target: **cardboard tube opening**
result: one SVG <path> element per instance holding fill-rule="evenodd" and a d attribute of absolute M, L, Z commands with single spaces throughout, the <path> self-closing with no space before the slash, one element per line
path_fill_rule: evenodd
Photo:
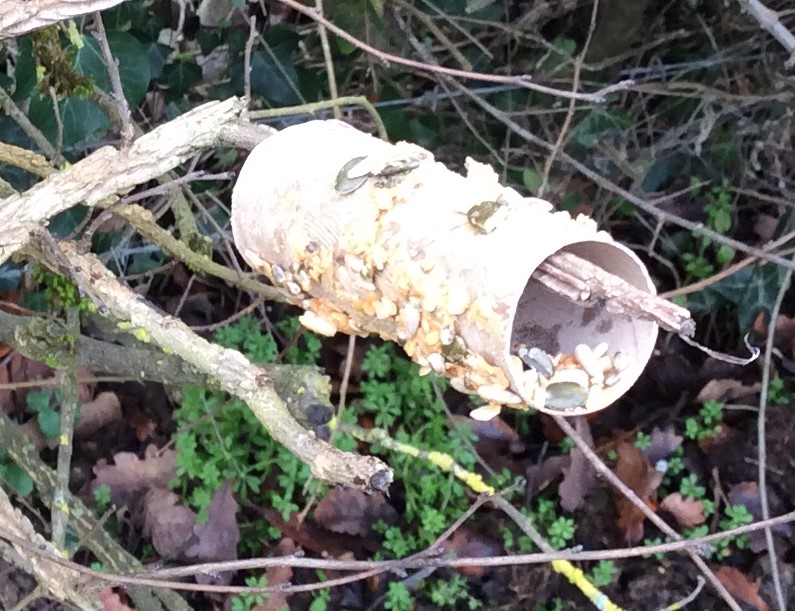
<path fill-rule="evenodd" d="M 578 346 L 585 344 L 592 348 L 607 343 L 607 356 L 619 354 L 626 359 L 626 365 L 612 385 L 597 393 L 583 413 L 597 411 L 608 406 L 619 398 L 633 385 L 642 372 L 650 357 L 656 341 L 658 328 L 654 322 L 628 318 L 610 311 L 605 303 L 584 307 L 555 292 L 531 277 L 519 298 L 511 325 L 511 334 L 507 349 L 513 353 L 520 344 L 539 348 L 551 355 L 573 355 Z M 655 288 L 642 262 L 630 251 L 618 244 L 601 241 L 585 241 L 566 246 L 560 251 L 572 253 L 595 264 L 642 290 L 654 292 Z M 521 381 L 512 375 L 512 388 L 523 396 Z M 558 411 L 536 406 L 538 410 L 558 414 Z"/>

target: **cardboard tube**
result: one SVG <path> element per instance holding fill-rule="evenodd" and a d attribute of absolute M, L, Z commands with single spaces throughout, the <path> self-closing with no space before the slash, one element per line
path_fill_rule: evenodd
<path fill-rule="evenodd" d="M 338 121 L 313 121 L 285 129 L 259 144 L 247 158 L 233 192 L 232 225 L 236 246 L 252 268 L 268 276 L 287 298 L 307 311 L 300 319 L 308 329 L 331 336 L 336 332 L 378 335 L 398 343 L 424 369 L 448 376 L 456 389 L 479 394 L 492 404 L 504 404 L 521 409 L 528 405 L 553 414 L 578 415 L 605 408 L 628 390 L 643 370 L 655 343 L 657 327 L 653 322 L 628 319 L 599 306 L 584 309 L 531 278 L 540 263 L 562 249 L 576 254 L 652 294 L 655 289 L 642 262 L 585 216 L 574 219 L 538 198 L 524 198 L 513 189 L 501 186 L 492 168 L 468 159 L 466 177 L 455 173 L 433 159 L 433 154 L 411 143 L 388 144 Z M 626 364 L 607 384 L 591 390 L 586 404 L 575 408 L 557 406 L 530 382 L 533 374 L 516 354 L 518 344 L 541 349 L 556 359 L 555 370 L 584 366 L 569 362 L 583 345 L 593 347 L 606 342 L 608 357 Z M 557 391 L 545 378 L 535 386 Z"/>

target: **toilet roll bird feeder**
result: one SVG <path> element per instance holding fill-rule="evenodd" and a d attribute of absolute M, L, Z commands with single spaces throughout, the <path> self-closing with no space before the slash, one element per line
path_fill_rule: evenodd
<path fill-rule="evenodd" d="M 305 310 L 300 319 L 305 327 L 320 334 L 374 334 L 401 345 L 422 371 L 447 376 L 456 390 L 479 395 L 486 403 L 471 414 L 486 420 L 504 406 L 570 416 L 599 411 L 616 401 L 637 379 L 651 355 L 659 327 L 690 335 L 693 324 L 688 311 L 656 297 L 653 283 L 639 258 L 582 214 L 574 218 L 541 199 L 526 197 L 500 183 L 492 167 L 467 159 L 465 176 L 451 171 L 420 146 L 409 143 L 388 144 L 339 121 L 313 121 L 281 130 L 255 147 L 244 164 L 233 192 L 232 225 L 236 247 L 250 266 L 270 279 L 289 301 Z"/>

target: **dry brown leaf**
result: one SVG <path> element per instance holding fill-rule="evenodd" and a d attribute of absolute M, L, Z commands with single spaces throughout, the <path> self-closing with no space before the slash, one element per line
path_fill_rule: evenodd
<path fill-rule="evenodd" d="M 753 481 L 747 481 L 734 485 L 729 491 L 727 496 L 731 505 L 744 505 L 755 521 L 759 521 L 763 519 L 760 494 L 757 482 Z M 764 529 L 748 533 L 749 539 L 749 546 L 752 552 L 758 553 L 767 547 Z M 785 504 L 773 488 L 768 488 L 768 500 L 771 514 L 775 515 L 786 511 Z M 793 529 L 790 522 L 771 526 L 772 531 L 785 537 L 792 537 Z"/>
<path fill-rule="evenodd" d="M 664 430 L 655 426 L 650 436 L 649 445 L 642 451 L 652 465 L 656 465 L 658 461 L 668 459 L 681 444 L 683 440 L 683 437 L 676 435 L 671 427 Z"/>
<path fill-rule="evenodd" d="M 381 493 L 366 494 L 364 491 L 347 488 L 343 489 L 330 489 L 324 498 L 319 502 L 314 514 L 315 521 L 325 528 L 333 532 L 342 533 L 364 537 L 371 533 L 372 526 L 377 520 L 382 520 L 389 524 L 394 524 L 398 516 L 396 511 Z"/>
<path fill-rule="evenodd" d="M 662 474 L 653 468 L 644 454 L 633 443 L 621 442 L 616 447 L 618 458 L 614 471 L 617 477 L 623 482 L 652 510 L 656 510 L 656 491 L 662 481 Z M 631 544 L 639 542 L 643 537 L 645 516 L 643 512 L 617 490 L 614 490 L 618 515 L 617 526 L 622 531 L 627 542 Z"/>
<path fill-rule="evenodd" d="M 103 485 L 108 485 L 111 491 L 111 499 L 116 505 L 133 507 L 150 488 L 166 488 L 169 481 L 176 476 L 176 469 L 174 465 L 176 450 L 166 450 L 160 453 L 154 445 L 149 445 L 146 450 L 144 459 L 139 459 L 135 453 L 121 452 L 114 455 L 114 464 L 110 465 L 101 460 L 93 469 L 96 477 L 92 484 L 92 491 Z"/>
<path fill-rule="evenodd" d="M 703 502 L 692 499 L 685 499 L 678 491 L 665 497 L 660 503 L 659 508 L 664 510 L 671 514 L 681 526 L 690 528 L 704 523 L 705 519 Z"/>
<path fill-rule="evenodd" d="M 452 415 L 452 422 L 456 425 L 461 424 L 468 425 L 472 432 L 478 436 L 479 441 L 490 440 L 504 442 L 510 444 L 516 443 L 521 441 L 520 437 L 516 431 L 503 419 L 499 415 L 487 421 L 483 421 L 475 420 L 468 416 L 458 415 Z"/>
<path fill-rule="evenodd" d="M 135 432 L 137 439 L 142 442 L 152 437 L 157 432 L 157 423 L 140 411 L 136 411 L 128 417 L 128 424 Z"/>
<path fill-rule="evenodd" d="M 715 574 L 718 579 L 734 597 L 752 606 L 758 611 L 770 611 L 769 605 L 763 600 L 759 594 L 761 579 L 751 581 L 746 575 L 736 568 L 727 566 L 720 566 L 715 570 Z"/>
<path fill-rule="evenodd" d="M 52 379 L 55 375 L 55 370 L 41 362 L 26 358 L 18 353 L 14 353 L 6 361 L 4 366 L 0 368 L 0 383 L 29 382 Z M 24 410 L 26 405 L 26 398 L 29 392 L 40 390 L 45 387 L 32 386 L 15 390 L 0 390 L 0 408 L 6 413 L 10 413 L 14 410 Z M 78 399 L 81 403 L 90 401 L 94 395 L 95 383 L 81 383 L 77 385 Z M 94 374 L 91 370 L 84 368 L 78 368 L 77 375 L 81 378 L 89 378 Z M 49 384 L 46 389 L 52 389 Z"/>
<path fill-rule="evenodd" d="M 727 440 L 731 434 L 731 430 L 725 423 L 721 422 L 716 425 L 717 431 L 713 434 L 698 441 L 697 444 L 698 446 L 704 454 L 708 454 L 715 443 L 719 442 L 723 442 Z"/>
<path fill-rule="evenodd" d="M 144 495 L 143 502 L 143 535 L 151 538 L 154 548 L 161 557 L 175 557 L 180 555 L 186 548 L 194 533 L 194 528 L 196 521 L 196 515 L 191 509 L 179 504 L 178 494 L 162 488 L 153 488 Z"/>
<path fill-rule="evenodd" d="M 440 547 L 443 551 L 456 557 L 485 558 L 501 555 L 504 551 L 501 545 L 493 539 L 463 524 L 450 538 L 442 543 Z M 481 576 L 486 572 L 488 567 L 480 566 L 462 566 L 456 568 L 461 574 L 474 577 Z"/>
<path fill-rule="evenodd" d="M 96 595 L 102 606 L 102 611 L 135 611 L 130 607 L 122 602 L 121 598 L 110 586 L 99 590 Z"/>
<path fill-rule="evenodd" d="M 288 598 L 290 594 L 285 592 L 275 591 L 269 595 L 262 605 L 258 605 L 253 607 L 252 611 L 278 611 L 289 608 Z M 293 574 L 292 566 L 273 566 L 267 568 L 265 574 L 267 578 L 267 582 L 269 586 L 275 586 L 283 584 L 289 584 Z M 293 554 L 299 549 L 293 540 L 288 538 L 283 538 L 275 547 L 271 556 L 287 556 Z"/>
<path fill-rule="evenodd" d="M 561 506 L 565 511 L 571 512 L 581 507 L 586 497 L 593 489 L 596 483 L 596 472 L 593 466 L 584 454 L 577 446 L 570 451 L 570 464 L 564 468 L 564 477 L 559 486 L 559 495 Z M 576 426 L 579 433 L 591 449 L 594 445 L 590 427 L 585 419 L 578 419 Z"/>
<path fill-rule="evenodd" d="M 81 404 L 80 413 L 81 417 L 75 424 L 75 438 L 87 438 L 101 427 L 111 422 L 121 420 L 121 406 L 115 393 L 107 392 L 101 394 L 94 400 Z M 47 439 L 40 430 L 37 418 L 32 418 L 19 426 L 19 430 L 35 448 L 37 452 L 47 447 L 53 449 L 57 447 L 58 439 Z"/>
<path fill-rule="evenodd" d="M 749 386 L 744 384 L 739 380 L 728 378 L 712 379 L 700 390 L 696 398 L 696 402 L 701 403 L 709 401 L 728 402 L 736 402 L 741 399 L 756 395 L 761 388 L 761 384 L 756 382 Z"/>
<path fill-rule="evenodd" d="M 90 436 L 101 428 L 113 422 L 117 422 L 122 420 L 122 416 L 121 405 L 118 396 L 113 392 L 102 392 L 96 396 L 93 400 L 81 403 L 80 410 L 80 418 L 75 427 L 75 433 L 76 437 L 84 438 Z"/>
<path fill-rule="evenodd" d="M 525 471 L 526 487 L 526 498 L 529 500 L 542 491 L 561 475 L 571 460 L 569 455 L 557 455 L 548 457 L 539 465 L 533 464 L 527 467 Z"/>
<path fill-rule="evenodd" d="M 240 537 L 239 526 L 237 522 L 237 515 L 238 505 L 231 491 L 231 482 L 226 482 L 220 489 L 213 494 L 208 510 L 209 518 L 205 524 L 196 524 L 194 528 L 194 537 L 184 553 L 184 557 L 196 562 L 217 562 L 237 559 L 237 548 Z M 229 584 L 233 575 L 231 572 L 222 572 L 214 575 L 196 575 L 197 583 Z"/>
<path fill-rule="evenodd" d="M 791 317 L 784 315 L 779 315 L 776 321 L 775 326 L 774 345 L 790 356 L 795 355 L 795 317 Z M 752 326 L 752 331 L 761 338 L 760 341 L 767 339 L 769 315 L 762 309 L 757 316 Z"/>

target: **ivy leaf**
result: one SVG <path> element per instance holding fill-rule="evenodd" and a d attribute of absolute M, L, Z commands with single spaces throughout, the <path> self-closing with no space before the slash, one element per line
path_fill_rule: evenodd
<path fill-rule="evenodd" d="M 135 107 L 141 102 L 149 86 L 150 78 L 150 62 L 147 49 L 133 36 L 127 32 L 110 30 L 107 34 L 107 39 L 113 56 L 118 63 L 122 88 L 130 106 Z M 92 77 L 97 85 L 106 92 L 111 92 L 112 88 L 106 67 L 99 44 L 93 37 L 85 37 L 85 45 L 76 53 L 76 67 L 84 74 Z"/>
<path fill-rule="evenodd" d="M 37 420 L 42 433 L 49 439 L 56 439 L 60 432 L 60 415 L 56 412 L 52 410 L 43 410 L 38 413 Z"/>
<path fill-rule="evenodd" d="M 4 465 L 0 463 L 0 474 L 19 495 L 25 497 L 29 496 L 33 490 L 33 480 L 19 466 L 14 463 L 9 463 Z"/>
<path fill-rule="evenodd" d="M 180 98 L 202 79 L 202 69 L 191 59 L 183 59 L 163 67 L 160 84 L 168 90 L 169 98 L 173 100 Z"/>

